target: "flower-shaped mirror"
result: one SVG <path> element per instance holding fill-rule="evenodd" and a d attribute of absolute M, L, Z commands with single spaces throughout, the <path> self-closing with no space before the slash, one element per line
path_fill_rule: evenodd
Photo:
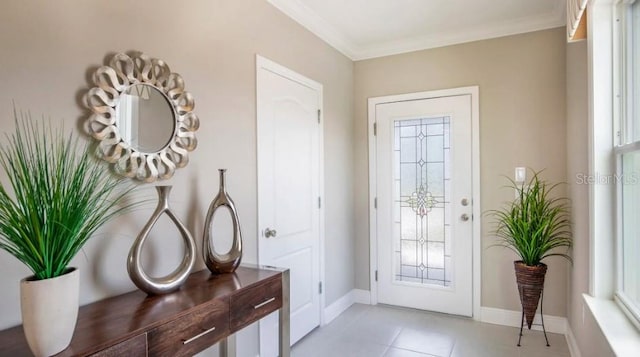
<path fill-rule="evenodd" d="M 192 111 L 194 107 L 194 100 L 191 94 L 184 90 L 184 81 L 180 75 L 172 72 L 164 61 L 139 53 L 130 56 L 119 52 L 111 60 L 108 66 L 103 66 L 97 69 L 93 76 L 94 87 L 89 90 L 87 97 L 87 103 L 92 112 L 87 127 L 92 136 L 99 141 L 98 154 L 105 160 L 113 164 L 113 168 L 118 174 L 146 182 L 172 178 L 176 168 L 184 167 L 188 162 L 188 152 L 193 151 L 197 145 L 195 134 L 199 126 L 199 119 Z"/>

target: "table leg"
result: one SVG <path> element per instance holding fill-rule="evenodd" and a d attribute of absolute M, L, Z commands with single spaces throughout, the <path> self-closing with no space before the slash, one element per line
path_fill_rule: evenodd
<path fill-rule="evenodd" d="M 226 338 L 221 340 L 219 346 L 219 353 L 220 357 L 236 357 L 236 338 L 235 334 L 232 334 L 227 337 Z"/>
<path fill-rule="evenodd" d="M 279 357 L 290 357 L 290 273 L 288 269 L 282 272 L 282 306 L 279 312 Z"/>

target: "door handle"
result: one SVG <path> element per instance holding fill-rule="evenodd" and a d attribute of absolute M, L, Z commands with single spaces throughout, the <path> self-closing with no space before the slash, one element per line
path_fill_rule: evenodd
<path fill-rule="evenodd" d="M 466 214 L 462 214 L 460 218 L 461 220 L 465 222 L 469 220 L 469 216 L 465 213 Z"/>
<path fill-rule="evenodd" d="M 275 237 L 277 233 L 275 229 L 272 229 L 266 228 L 264 232 L 264 235 L 266 238 Z"/>

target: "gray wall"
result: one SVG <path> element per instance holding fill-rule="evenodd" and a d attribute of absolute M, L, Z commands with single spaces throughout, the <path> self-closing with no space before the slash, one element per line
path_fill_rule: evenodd
<path fill-rule="evenodd" d="M 368 173 L 367 120 L 367 98 L 379 96 L 474 85 L 479 85 L 480 97 L 480 129 L 481 211 L 498 208 L 504 202 L 513 199 L 513 191 L 501 188 L 508 182 L 501 175 L 513 176 L 516 165 L 545 170 L 544 177 L 553 181 L 566 181 L 565 146 L 565 28 L 547 30 L 356 62 L 355 69 L 355 145 L 356 182 L 367 182 Z M 495 242 L 489 221 L 485 216 L 482 220 L 482 306 L 519 311 L 520 305 L 512 265 L 516 257 L 510 250 L 488 247 Z M 369 290 L 368 186 L 356 184 L 356 288 Z M 551 315 L 566 316 L 567 278 L 567 262 L 552 258 L 547 261 L 549 268 L 546 284 L 544 312 Z"/>
<path fill-rule="evenodd" d="M 177 171 L 174 178 L 162 184 L 174 185 L 170 201 L 178 216 L 183 219 L 197 239 L 201 242 L 204 215 L 218 188 L 217 168 L 227 168 L 228 189 L 238 207 L 245 243 L 244 262 L 257 262 L 255 55 L 260 54 L 324 84 L 324 130 L 326 238 L 326 303 L 330 304 L 354 288 L 354 239 L 353 154 L 353 62 L 281 13 L 265 1 L 245 0 L 194 0 L 183 2 L 164 0 L 113 1 L 101 0 L 22 1 L 3 0 L 0 15 L 0 84 L 0 133 L 13 131 L 12 100 L 21 109 L 30 110 L 35 118 L 44 116 L 77 131 L 87 114 L 79 100 L 89 86 L 91 73 L 115 52 L 137 50 L 166 61 L 174 71 L 182 75 L 196 102 L 195 112 L 200 118 L 199 147 L 190 155 L 190 165 Z M 155 207 L 155 193 L 151 185 L 145 185 L 140 195 L 152 199 L 151 204 L 106 226 L 73 262 L 81 271 L 81 300 L 84 304 L 104 297 L 135 289 L 127 275 L 125 265 L 128 249 Z M 19 323 L 19 280 L 30 274 L 24 266 L 4 252 L 0 252 L 0 329 Z M 180 245 L 174 234 L 162 234 L 171 227 L 166 219 L 159 224 L 147 247 L 146 266 L 155 274 L 168 273 L 178 264 Z M 240 355 L 257 355 L 257 333 L 252 327 L 240 336 Z"/>
<path fill-rule="evenodd" d="M 569 273 L 570 278 L 568 320 L 583 357 L 591 357 L 612 356 L 613 352 L 593 318 L 589 308 L 585 306 L 582 295 L 589 292 L 589 262 L 590 258 L 589 247 L 589 204 L 588 200 L 589 186 L 577 184 L 577 174 L 588 174 L 588 91 L 587 40 L 567 45 L 566 68 L 567 84 L 566 88 L 567 116 L 566 145 L 568 194 L 572 202 L 572 218 L 574 243 L 573 252 L 573 265 Z"/>

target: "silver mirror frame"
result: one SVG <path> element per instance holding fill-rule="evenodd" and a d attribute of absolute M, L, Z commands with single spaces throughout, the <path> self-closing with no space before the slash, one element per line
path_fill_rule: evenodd
<path fill-rule="evenodd" d="M 162 60 L 150 57 L 142 53 L 131 54 L 118 53 L 113 56 L 108 65 L 98 68 L 93 75 L 94 87 L 89 90 L 87 96 L 87 104 L 92 113 L 88 120 L 87 130 L 99 142 L 97 151 L 99 156 L 106 161 L 113 164 L 113 169 L 118 174 L 145 182 L 152 182 L 171 178 L 177 169 L 188 165 L 188 152 L 193 151 L 197 145 L 195 134 L 199 127 L 199 118 L 193 113 L 194 105 L 193 95 L 184 90 L 184 81 L 179 74 L 171 72 L 168 65 Z M 172 107 L 175 124 L 172 136 L 161 150 L 151 153 L 141 152 L 123 140 L 118 129 L 115 112 L 121 94 L 134 84 L 144 84 L 152 86 L 163 94 Z"/>

